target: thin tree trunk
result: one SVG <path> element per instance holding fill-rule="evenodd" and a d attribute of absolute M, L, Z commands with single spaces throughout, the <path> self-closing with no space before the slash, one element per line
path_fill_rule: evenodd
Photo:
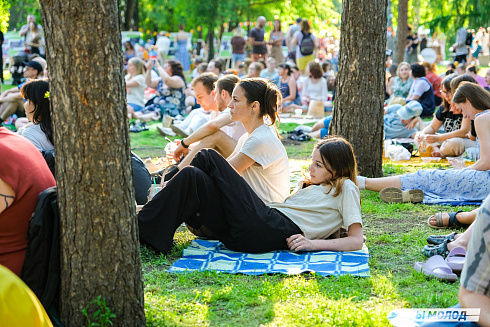
<path fill-rule="evenodd" d="M 397 38 L 397 44 L 395 62 L 397 64 L 404 61 L 405 48 L 408 26 L 408 0 L 399 0 L 398 5 L 398 19 L 397 23 L 398 23 L 396 36 Z"/>
<path fill-rule="evenodd" d="M 132 30 L 137 31 L 139 27 L 139 0 L 135 0 L 134 10 L 133 17 L 133 25 L 131 29 Z"/>
<path fill-rule="evenodd" d="M 386 25 L 386 0 L 344 0 L 342 16 L 339 67 L 339 72 L 336 83 L 337 87 L 333 119 L 330 126 L 331 134 L 343 136 L 353 144 L 359 167 L 360 173 L 366 176 L 382 176 L 383 115 L 383 111 L 385 87 L 385 55 L 386 33 L 384 26 Z"/>
<path fill-rule="evenodd" d="M 125 31 L 129 31 L 132 30 L 132 20 L 134 15 L 135 1 L 136 0 L 126 0 L 126 7 L 124 13 L 124 29 Z"/>
<path fill-rule="evenodd" d="M 111 320 L 115 326 L 145 326 L 144 301 L 137 221 L 135 217 L 135 204 L 132 179 L 125 87 L 121 46 L 120 16 L 117 1 L 95 0 L 41 0 L 42 21 L 46 40 L 47 60 L 50 70 L 50 82 L 58 196 L 61 219 L 61 284 L 60 301 L 61 319 L 65 326 L 83 326 L 86 322 L 81 310 L 100 295 L 117 318 Z M 97 308 L 93 305 L 88 308 L 90 319 Z"/>
<path fill-rule="evenodd" d="M 207 34 L 208 50 L 208 62 L 212 60 L 214 57 L 214 26 L 209 26 L 209 29 Z"/>

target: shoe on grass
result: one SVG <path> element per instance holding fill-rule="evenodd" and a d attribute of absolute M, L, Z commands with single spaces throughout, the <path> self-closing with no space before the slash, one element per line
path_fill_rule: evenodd
<path fill-rule="evenodd" d="M 444 259 L 440 256 L 436 255 L 431 258 L 424 263 L 422 262 L 416 262 L 414 266 L 414 270 L 424 273 L 426 276 L 444 281 L 452 282 L 457 281 L 457 276 L 450 267 Z"/>
<path fill-rule="evenodd" d="M 181 128 L 179 125 L 174 124 L 171 128 L 173 132 L 185 138 L 187 138 L 190 134 L 188 130 L 186 129 Z"/>
<path fill-rule="evenodd" d="M 426 241 L 430 244 L 437 245 L 441 244 L 445 241 L 447 240 L 450 242 L 454 241 L 455 239 L 456 232 L 454 232 L 448 235 L 446 235 L 438 236 L 440 235 L 431 235 L 427 237 Z"/>
<path fill-rule="evenodd" d="M 405 203 L 409 202 L 414 203 L 420 203 L 423 201 L 424 195 L 423 191 L 419 189 L 415 189 L 406 191 L 402 191 L 401 189 L 393 187 L 389 187 L 381 190 L 379 194 L 380 198 L 385 202 L 390 203 Z"/>
<path fill-rule="evenodd" d="M 459 228 L 466 228 L 470 226 L 467 224 L 460 223 L 456 217 L 458 213 L 460 213 L 463 211 L 456 211 L 458 212 L 454 212 L 448 213 L 449 218 L 447 222 L 447 225 L 444 224 L 442 216 L 442 212 L 437 213 L 434 215 L 428 218 L 427 223 L 430 227 L 435 229 L 454 228 L 452 227 Z M 436 225 L 434 225 L 430 223 L 430 219 L 432 218 L 435 217 L 436 219 Z"/>
<path fill-rule="evenodd" d="M 172 137 L 177 135 L 175 134 L 177 133 L 173 132 L 172 128 L 166 127 L 164 127 L 158 126 L 157 129 L 160 135 L 165 136 L 170 136 Z"/>
<path fill-rule="evenodd" d="M 442 244 L 436 245 L 427 245 L 423 247 L 422 253 L 427 257 L 431 257 L 437 255 L 441 255 L 439 256 L 445 257 L 449 254 L 450 250 L 449 252 L 447 245 L 450 241 L 446 240 L 441 243 Z"/>

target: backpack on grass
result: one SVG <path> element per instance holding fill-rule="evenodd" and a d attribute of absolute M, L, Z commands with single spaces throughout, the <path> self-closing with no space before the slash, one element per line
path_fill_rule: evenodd
<path fill-rule="evenodd" d="M 34 293 L 36 295 L 48 314 L 54 326 L 58 327 L 62 327 L 58 314 L 59 307 L 60 275 L 60 224 L 59 211 L 57 201 L 57 191 L 56 187 L 51 187 L 42 192 L 38 198 L 36 208 L 30 223 L 27 235 L 27 247 L 25 260 L 20 277 Z"/>
<path fill-rule="evenodd" d="M 301 32 L 303 36 L 302 40 L 299 46 L 300 53 L 304 56 L 310 55 L 313 54 L 315 47 L 314 41 L 311 33 L 306 33 Z"/>

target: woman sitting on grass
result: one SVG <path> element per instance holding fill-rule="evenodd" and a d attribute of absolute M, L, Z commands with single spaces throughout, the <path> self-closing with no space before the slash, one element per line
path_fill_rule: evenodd
<path fill-rule="evenodd" d="M 292 104 L 300 104 L 300 102 L 297 90 L 296 80 L 291 75 L 292 71 L 290 66 L 286 63 L 282 63 L 278 66 L 279 82 L 278 87 L 282 94 L 283 100 L 283 112 L 287 112 L 289 110 L 288 106 Z"/>
<path fill-rule="evenodd" d="M 20 91 L 25 101 L 24 106 L 27 119 L 34 124 L 22 130 L 22 135 L 35 145 L 39 151 L 54 151 L 53 140 L 53 134 L 51 117 L 50 112 L 49 85 L 48 80 L 31 80 L 23 85 Z"/>
<path fill-rule="evenodd" d="M 237 251 L 254 253 L 288 249 L 294 251 L 317 251 L 322 250 L 343 251 L 360 250 L 363 244 L 363 235 L 360 208 L 360 194 L 356 184 L 357 166 L 352 147 L 346 140 L 337 137 L 318 141 L 312 155 L 312 162 L 309 168 L 310 176 L 308 181 L 301 181 L 297 191 L 280 203 L 265 204 L 248 184 L 225 159 L 215 151 L 204 149 L 196 155 L 191 164 L 180 171 L 138 214 L 140 237 L 142 241 L 165 253 L 172 249 L 174 232 L 184 222 L 194 228 L 207 230 L 208 234 L 224 243 L 228 248 Z M 348 230 L 348 237 L 337 239 L 326 239 L 340 229 L 343 224 Z M 238 109 L 232 101 L 231 106 L 232 112 Z"/>
<path fill-rule="evenodd" d="M 476 84 L 476 82 L 470 75 L 463 75 L 459 76 L 454 74 L 445 77 L 441 85 L 441 92 L 443 97 L 442 104 L 438 109 L 430 125 L 423 129 L 421 133 L 416 136 L 420 140 L 424 140 L 428 143 L 433 145 L 432 156 L 445 158 L 447 156 L 460 156 L 464 152 L 466 148 L 472 147 L 476 147 L 475 141 L 470 140 L 467 135 L 471 127 L 471 121 L 468 117 L 464 118 L 462 113 L 452 103 L 452 88 L 455 92 L 461 82 L 466 81 L 471 82 Z M 441 134 L 435 134 L 443 126 L 445 133 Z"/>
<path fill-rule="evenodd" d="M 156 97 L 153 98 L 151 105 L 148 105 L 140 112 L 144 115 L 154 114 L 155 116 L 160 117 L 160 112 L 167 114 L 171 116 L 184 115 L 186 114 L 185 105 L 185 93 L 186 85 L 183 67 L 181 63 L 175 60 L 169 60 L 162 67 L 157 59 L 149 59 L 146 66 L 145 81 L 148 87 L 156 89 Z M 159 75 L 159 78 L 152 78 L 151 73 L 154 65 Z"/>
<path fill-rule="evenodd" d="M 406 62 L 403 62 L 398 65 L 396 72 L 396 76 L 388 84 L 387 89 L 387 93 L 391 96 L 385 101 L 389 105 L 399 103 L 401 99 L 405 99 L 408 95 L 413 82 L 413 80 L 410 76 L 411 69 L 410 64 Z"/>
<path fill-rule="evenodd" d="M 490 104 L 490 94 L 479 85 L 467 82 L 462 82 L 456 91 L 452 100 L 458 110 L 462 111 L 463 117 L 474 120 L 475 128 L 479 139 L 480 159 L 473 165 L 461 170 L 452 169 L 448 170 L 420 170 L 414 173 L 398 176 L 378 178 L 371 178 L 359 177 L 358 181 L 361 188 L 380 192 L 381 199 L 386 202 L 420 202 L 431 203 L 473 201 L 483 201 L 490 192 L 490 116 L 489 112 Z"/>
<path fill-rule="evenodd" d="M 146 88 L 145 78 L 143 74 L 145 73 L 145 63 L 141 59 L 137 58 L 131 58 L 128 62 L 127 69 L 128 73 L 125 77 L 127 93 L 127 107 L 129 119 L 136 115 L 136 113 L 142 110 L 145 104 L 144 92 Z"/>

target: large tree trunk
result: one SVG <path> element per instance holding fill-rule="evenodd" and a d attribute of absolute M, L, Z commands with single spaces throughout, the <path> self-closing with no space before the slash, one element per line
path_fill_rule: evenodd
<path fill-rule="evenodd" d="M 47 61 L 49 68 L 58 194 L 58 200 L 61 218 L 61 319 L 66 326 L 81 326 L 86 324 L 81 310 L 100 295 L 117 318 L 113 319 L 114 326 L 145 326 L 143 286 L 133 188 L 121 44 L 120 17 L 117 1 L 97 0 L 41 0 L 42 20 L 46 39 Z M 89 309 L 90 319 L 97 308 L 93 305 Z"/>
<path fill-rule="evenodd" d="M 398 10 L 397 31 L 396 35 L 397 39 L 397 44 L 395 60 L 394 61 L 398 64 L 405 60 L 404 59 L 406 41 L 408 25 L 408 0 L 399 0 L 398 5 Z"/>
<path fill-rule="evenodd" d="M 343 136 L 353 144 L 359 167 L 360 173 L 366 176 L 382 176 L 383 112 L 385 85 L 386 5 L 386 0 L 344 0 L 342 6 L 343 10 L 342 15 L 339 68 L 339 72 L 336 83 L 337 89 L 333 119 L 330 126 L 331 134 Z"/>

